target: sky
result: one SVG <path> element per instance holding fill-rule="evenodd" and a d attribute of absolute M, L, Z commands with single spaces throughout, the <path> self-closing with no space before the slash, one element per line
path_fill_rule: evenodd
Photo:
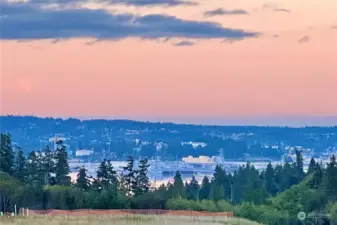
<path fill-rule="evenodd" d="M 294 1 L 276 0 L 84 0 L 0 0 L 0 34 L 1 114 L 28 115 L 61 117 L 145 119 L 203 123 L 211 120 L 214 124 L 225 118 L 267 118 L 280 117 L 305 118 L 337 116 L 337 2 L 333 0 L 298 0 Z"/>

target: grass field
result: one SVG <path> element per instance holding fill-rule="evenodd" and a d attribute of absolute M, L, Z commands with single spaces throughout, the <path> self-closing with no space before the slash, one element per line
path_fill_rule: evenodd
<path fill-rule="evenodd" d="M 72 217 L 65 217 L 35 216 L 29 217 L 5 218 L 0 218 L 0 224 L 3 225 L 261 225 L 254 222 L 239 218 L 210 217 L 187 217 L 183 216 L 179 217 L 175 216 L 111 216 L 94 216 Z"/>

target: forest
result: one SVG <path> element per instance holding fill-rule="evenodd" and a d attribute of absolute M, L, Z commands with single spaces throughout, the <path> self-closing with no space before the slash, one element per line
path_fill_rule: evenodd
<path fill-rule="evenodd" d="M 231 175 L 218 165 L 211 178 L 205 177 L 200 185 L 193 176 L 192 181 L 184 183 L 181 174 L 177 171 L 173 182 L 156 188 L 152 187 L 147 172 L 149 166 L 147 159 L 141 160 L 136 168 L 133 157 L 127 157 L 127 165 L 121 175 L 117 174 L 109 160 L 103 159 L 98 169 L 96 177 L 89 177 L 83 167 L 78 172 L 76 182 L 72 182 L 68 175 L 70 171 L 66 146 L 60 140 L 57 144 L 57 149 L 53 152 L 47 145 L 42 151 L 35 151 L 25 154 L 22 148 L 13 149 L 10 133 L 1 133 L 0 166 L 0 212 L 10 212 L 14 211 L 14 206 L 35 209 L 67 209 L 67 210 L 88 208 L 93 209 L 160 209 L 183 210 L 212 211 L 233 211 L 235 216 L 245 218 L 266 224 L 304 224 L 298 217 L 298 213 L 302 212 L 312 216 L 305 219 L 306 224 L 337 224 L 337 166 L 336 157 L 332 156 L 329 163 L 325 165 L 312 159 L 307 172 L 304 172 L 302 155 L 300 151 L 296 151 L 296 160 L 292 163 L 287 163 L 273 167 L 270 163 L 264 171 L 259 171 L 248 162 Z"/>

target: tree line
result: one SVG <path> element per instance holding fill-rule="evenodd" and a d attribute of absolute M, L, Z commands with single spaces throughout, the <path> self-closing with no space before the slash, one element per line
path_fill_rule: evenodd
<path fill-rule="evenodd" d="M 311 159 L 308 171 L 304 173 L 302 153 L 296 150 L 296 161 L 292 163 L 286 162 L 282 165 L 273 166 L 270 162 L 265 170 L 260 171 L 248 162 L 233 173 L 229 173 L 220 166 L 216 166 L 214 173 L 211 178 L 205 176 L 200 185 L 194 176 L 190 182 L 184 182 L 178 170 L 172 183 L 163 184 L 159 187 L 152 187 L 148 175 L 149 164 L 147 159 L 140 160 L 138 165 L 130 155 L 127 160 L 127 165 L 123 168 L 123 172 L 119 175 L 109 160 L 105 159 L 101 162 L 95 177 L 88 176 L 87 171 L 84 167 L 80 168 L 77 175 L 76 182 L 71 182 L 69 175 L 70 170 L 66 148 L 62 142 L 58 142 L 56 150 L 52 151 L 48 146 L 41 151 L 34 151 L 25 156 L 22 149 L 18 147 L 13 149 L 10 134 L 1 134 L 0 165 L 0 212 L 13 211 L 14 203 L 18 206 L 33 209 L 65 209 L 69 210 L 83 208 L 106 209 L 160 209 L 222 211 L 234 211 L 236 215 L 268 224 L 298 224 L 297 213 L 302 211 L 307 213 L 316 212 L 323 209 L 331 214 L 331 219 L 322 218 L 322 222 L 337 221 L 337 165 L 335 156 L 332 156 L 330 162 L 326 165 Z"/>

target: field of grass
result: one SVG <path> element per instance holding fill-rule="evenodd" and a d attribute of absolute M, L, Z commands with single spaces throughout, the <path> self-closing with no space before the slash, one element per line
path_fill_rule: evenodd
<path fill-rule="evenodd" d="M 3 225 L 261 225 L 254 222 L 239 218 L 210 217 L 190 217 L 180 216 L 182 217 L 174 216 L 107 216 L 94 216 L 72 217 L 65 217 L 35 216 L 28 217 L 6 218 L 0 218 L 0 224 Z"/>

